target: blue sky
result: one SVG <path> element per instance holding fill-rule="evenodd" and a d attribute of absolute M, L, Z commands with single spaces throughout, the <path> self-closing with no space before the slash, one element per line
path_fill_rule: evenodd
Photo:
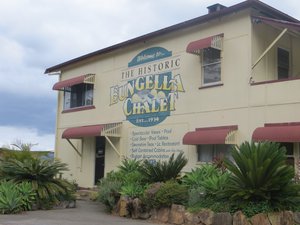
<path fill-rule="evenodd" d="M 51 90 L 53 85 L 58 77 L 45 75 L 44 70 L 49 67 L 68 60 L 153 31 L 208 13 L 206 7 L 216 3 L 220 3 L 226 6 L 230 6 L 241 1 L 233 0 L 176 0 L 108 0 L 0 0 L 0 96 L 0 146 L 11 144 L 17 140 L 21 140 L 26 143 L 39 143 L 33 149 L 38 150 L 54 150 L 54 142 L 56 106 L 56 92 Z M 300 20 L 300 9 L 298 0 L 286 0 L 283 5 L 281 0 L 262 0 L 266 3 Z"/>

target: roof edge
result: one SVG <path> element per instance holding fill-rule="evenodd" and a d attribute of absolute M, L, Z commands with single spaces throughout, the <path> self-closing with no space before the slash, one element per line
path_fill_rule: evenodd
<path fill-rule="evenodd" d="M 238 11 L 249 8 L 256 8 L 260 9 L 265 12 L 273 15 L 274 17 L 287 20 L 293 22 L 298 22 L 300 21 L 268 5 L 258 0 L 248 0 L 212 13 L 206 14 L 202 16 L 179 23 L 141 36 L 113 45 L 90 53 L 80 56 L 48 68 L 45 70 L 44 74 L 55 72 L 60 70 L 64 67 L 71 65 L 83 60 L 96 56 L 106 54 L 113 51 L 129 46 L 136 43 L 146 41 L 156 37 L 170 33 L 179 30 L 183 29 L 215 19 L 219 17 L 227 15 L 232 13 Z"/>

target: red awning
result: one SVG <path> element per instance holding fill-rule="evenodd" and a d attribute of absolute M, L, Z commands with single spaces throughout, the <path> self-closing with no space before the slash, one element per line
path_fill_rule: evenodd
<path fill-rule="evenodd" d="M 60 90 L 66 87 L 70 87 L 77 84 L 84 83 L 89 83 L 94 84 L 95 74 L 86 74 L 84 75 L 83 75 L 73 78 L 62 81 L 55 83 L 52 89 L 55 90 Z"/>
<path fill-rule="evenodd" d="M 252 16 L 254 22 L 259 23 L 261 22 L 272 26 L 283 28 L 287 28 L 287 29 L 296 31 L 300 32 L 300 23 L 291 22 L 283 20 L 274 19 L 266 17 L 258 16 Z"/>
<path fill-rule="evenodd" d="M 298 123 L 292 123 L 288 124 L 265 124 L 265 127 L 260 127 L 255 129 L 252 135 L 252 140 L 257 142 L 261 141 L 265 141 L 286 142 L 300 142 L 300 124 Z"/>
<path fill-rule="evenodd" d="M 222 50 L 222 39 L 224 35 L 225 34 L 218 34 L 220 35 L 216 35 L 202 39 L 195 41 L 189 43 L 186 49 L 186 52 L 199 55 L 201 50 L 205 48 L 211 47 L 214 48 Z"/>
<path fill-rule="evenodd" d="M 69 87 L 74 85 L 79 84 L 84 82 L 85 76 L 83 75 L 81 76 L 80 76 L 70 79 L 62 81 L 55 83 L 52 89 L 55 90 L 60 90 L 66 87 Z"/>
<path fill-rule="evenodd" d="M 227 140 L 232 132 L 237 130 L 239 126 L 233 125 L 235 126 L 228 126 L 214 127 L 202 128 L 198 128 L 194 131 L 186 133 L 183 138 L 183 144 L 193 145 L 204 144 L 227 144 L 228 142 Z"/>
<path fill-rule="evenodd" d="M 84 137 L 89 137 L 100 136 L 101 134 L 102 128 L 103 130 L 104 125 L 92 125 L 90 126 L 74 127 L 66 129 L 63 133 L 62 136 L 62 138 L 69 139 L 78 139 Z"/>

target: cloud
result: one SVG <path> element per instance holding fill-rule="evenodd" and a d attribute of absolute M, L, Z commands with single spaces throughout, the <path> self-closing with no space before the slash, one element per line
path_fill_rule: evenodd
<path fill-rule="evenodd" d="M 11 144 L 16 142 L 16 140 L 20 140 L 24 143 L 38 144 L 34 146 L 33 146 L 32 150 L 54 150 L 54 141 L 55 137 L 54 134 L 50 134 L 40 135 L 36 129 L 31 129 L 24 127 L 4 126 L 0 126 L 0 147 L 3 146 L 7 146 Z"/>
<path fill-rule="evenodd" d="M 52 86 L 58 80 L 58 76 L 48 76 L 43 74 L 45 69 L 68 60 L 153 31 L 206 14 L 206 7 L 218 2 L 226 6 L 230 6 L 243 0 L 224 0 L 220 1 L 212 0 L 187 0 L 183 1 L 165 0 L 88 0 L 11 0 L 1 1 L 0 13 L 1 17 L 0 24 L 0 92 L 1 96 L 0 121 L 0 138 L 4 141 L 3 137 L 7 137 L 9 142 L 18 137 L 7 136 L 7 129 L 15 129 L 16 133 L 22 137 L 23 131 L 43 140 L 47 137 L 54 143 L 53 137 L 55 122 L 56 98 L 58 92 L 52 91 Z M 286 0 L 283 5 L 281 1 L 267 0 L 262 1 L 299 19 L 300 11 L 298 0 Z"/>
<path fill-rule="evenodd" d="M 34 96 L 29 97 L 25 95 L 23 97 L 22 93 L 17 94 L 13 94 L 0 91 L 1 98 L 0 119 L 0 126 L 17 126 L 26 127 L 32 129 L 37 129 L 38 134 L 45 134 L 54 133 L 55 126 L 56 106 L 56 99 L 50 97 L 46 97 Z M 32 85 L 31 89 L 35 89 L 35 85 Z"/>

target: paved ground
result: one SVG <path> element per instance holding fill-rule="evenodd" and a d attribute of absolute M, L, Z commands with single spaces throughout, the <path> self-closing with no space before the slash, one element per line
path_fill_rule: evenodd
<path fill-rule="evenodd" d="M 152 225 L 148 221 L 136 220 L 128 219 L 110 215 L 106 213 L 104 207 L 98 203 L 87 201 L 77 201 L 77 207 L 73 209 L 62 209 L 42 211 L 36 211 L 26 212 L 22 214 L 14 215 L 0 215 L 0 225 L 120 225 Z"/>

